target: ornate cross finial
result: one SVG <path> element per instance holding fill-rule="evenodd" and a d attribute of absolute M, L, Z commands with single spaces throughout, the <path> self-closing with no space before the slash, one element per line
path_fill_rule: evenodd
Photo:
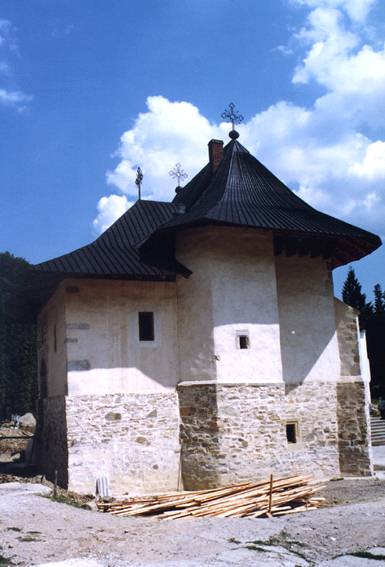
<path fill-rule="evenodd" d="M 172 178 L 177 179 L 177 183 L 178 183 L 177 187 L 179 188 L 180 186 L 180 182 L 187 178 L 188 174 L 182 168 L 180 163 L 177 163 L 172 170 L 169 171 L 169 174 Z"/>
<path fill-rule="evenodd" d="M 140 167 L 138 167 L 137 170 L 137 174 L 136 178 L 135 183 L 138 188 L 138 200 L 141 200 L 141 186 L 143 179 L 143 175 L 142 171 Z"/>
<path fill-rule="evenodd" d="M 221 115 L 222 119 L 230 121 L 232 124 L 232 130 L 229 134 L 230 138 L 237 138 L 239 134 L 235 130 L 235 125 L 241 123 L 244 119 L 243 115 L 239 113 L 236 109 L 234 103 L 230 102 L 228 106 Z"/>

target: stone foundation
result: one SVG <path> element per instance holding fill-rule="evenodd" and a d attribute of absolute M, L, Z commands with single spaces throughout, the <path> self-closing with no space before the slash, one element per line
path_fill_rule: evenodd
<path fill-rule="evenodd" d="M 267 386 L 236 384 L 235 385 L 195 383 L 187 385 L 179 385 L 178 390 L 181 420 L 182 476 L 185 490 L 205 488 L 266 476 L 272 469 L 280 468 L 280 459 L 286 440 L 282 424 L 282 415 L 283 385 L 271 385 Z"/>
<path fill-rule="evenodd" d="M 66 398 L 63 396 L 53 396 L 55 397 L 46 398 L 39 401 L 40 407 L 40 423 L 38 423 L 39 455 L 40 465 L 43 473 L 49 480 L 54 481 L 55 477 L 55 471 L 57 471 L 57 481 L 60 486 L 67 487 L 68 483 L 68 459 L 67 436 L 66 411 Z"/>
<path fill-rule="evenodd" d="M 179 446 L 179 424 L 176 392 L 170 393 L 124 394 L 113 394 L 97 396 L 67 396 L 67 408 L 69 489 L 81 492 L 94 493 L 96 478 L 100 475 L 108 476 L 111 493 L 115 495 L 125 493 L 138 494 L 148 492 L 173 491 L 178 489 L 180 451 Z"/>
<path fill-rule="evenodd" d="M 369 439 L 369 419 L 363 383 L 350 381 L 336 384 L 332 382 L 296 384 L 221 384 L 209 382 L 180 383 L 177 392 L 54 397 L 43 400 L 43 440 L 41 454 L 45 475 L 52 480 L 57 469 L 59 484 L 81 493 L 94 493 L 96 478 L 106 474 L 112 495 L 151 493 L 184 489 L 201 489 L 265 477 L 272 472 L 279 474 L 312 474 L 317 478 L 329 478 L 341 474 L 372 475 Z M 286 427 L 288 423 L 296 425 L 296 443 L 288 443 Z"/>
<path fill-rule="evenodd" d="M 196 489 L 249 480 L 266 476 L 272 471 L 278 474 L 301 473 L 311 473 L 320 478 L 327 478 L 339 474 L 339 468 L 336 388 L 334 383 L 319 383 L 286 386 L 282 384 L 261 385 L 257 384 L 227 384 L 189 383 L 178 387 L 181 421 L 182 475 L 185 489 Z M 287 443 L 286 426 L 287 421 L 297 423 L 298 443 Z"/>
<path fill-rule="evenodd" d="M 373 474 L 373 468 L 371 456 L 370 425 L 369 409 L 367 404 L 365 383 L 361 382 L 342 382 L 337 384 L 337 389 L 338 411 L 337 411 L 339 430 L 339 453 L 341 474 L 345 475 L 362 476 L 369 476 Z"/>

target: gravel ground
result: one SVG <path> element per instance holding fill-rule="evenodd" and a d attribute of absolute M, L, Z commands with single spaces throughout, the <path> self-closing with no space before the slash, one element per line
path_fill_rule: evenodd
<path fill-rule="evenodd" d="M 303 566 L 346 567 L 385 566 L 385 482 L 374 479 L 336 481 L 329 483 L 324 492 L 332 507 L 281 518 L 263 519 L 187 519 L 172 521 L 160 521 L 155 518 L 120 518 L 55 502 L 39 494 L 49 493 L 48 487 L 37 484 L 11 483 L 0 485 L 0 565 L 88 567 L 121 567 L 125 566 L 178 567 L 224 566 L 291 567 Z"/>

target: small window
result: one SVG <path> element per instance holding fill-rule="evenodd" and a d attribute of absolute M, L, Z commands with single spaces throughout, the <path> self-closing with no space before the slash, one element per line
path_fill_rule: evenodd
<path fill-rule="evenodd" d="M 250 341 L 248 331 L 242 331 L 237 331 L 236 336 L 236 347 L 239 349 L 249 349 L 250 347 Z"/>
<path fill-rule="evenodd" d="M 288 422 L 290 423 L 286 423 L 286 432 L 287 442 L 291 444 L 293 444 L 297 443 L 298 437 L 298 424 L 295 422 Z"/>
<path fill-rule="evenodd" d="M 238 339 L 239 341 L 239 348 L 242 349 L 248 349 L 249 347 L 249 337 L 246 335 L 239 335 Z"/>
<path fill-rule="evenodd" d="M 154 341 L 154 312 L 139 312 L 138 316 L 139 328 L 139 341 Z"/>

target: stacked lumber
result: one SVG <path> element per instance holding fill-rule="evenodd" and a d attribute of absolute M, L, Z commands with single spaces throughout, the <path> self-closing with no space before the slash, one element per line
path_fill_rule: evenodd
<path fill-rule="evenodd" d="M 269 479 L 254 482 L 242 483 L 215 489 L 181 492 L 173 492 L 156 496 L 143 496 L 133 497 L 126 500 L 110 502 L 98 502 L 98 509 L 119 516 L 144 516 L 155 515 L 162 519 L 175 519 L 189 516 L 196 517 L 214 516 L 219 517 L 267 517 L 278 516 L 316 509 L 324 503 L 325 498 L 314 496 L 323 486 L 312 482 L 312 476 L 305 475 L 275 478 L 271 474 Z"/>

